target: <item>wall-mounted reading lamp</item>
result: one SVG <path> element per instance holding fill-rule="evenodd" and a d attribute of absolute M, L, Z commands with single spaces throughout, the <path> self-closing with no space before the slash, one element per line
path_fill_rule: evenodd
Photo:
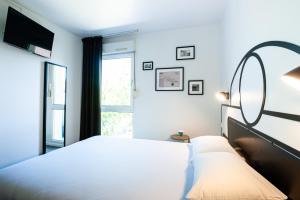
<path fill-rule="evenodd" d="M 288 72 L 281 77 L 282 80 L 286 83 L 292 87 L 293 87 L 299 91 L 300 91 L 300 66 Z"/>
<path fill-rule="evenodd" d="M 223 91 L 216 93 L 216 96 L 218 100 L 223 101 L 229 100 L 229 92 L 226 92 Z"/>

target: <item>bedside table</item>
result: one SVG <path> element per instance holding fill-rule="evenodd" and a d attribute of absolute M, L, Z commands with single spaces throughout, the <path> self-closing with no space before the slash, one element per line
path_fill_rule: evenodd
<path fill-rule="evenodd" d="M 174 134 L 169 137 L 174 141 L 181 142 L 185 142 L 190 143 L 190 137 L 187 135 L 183 135 L 181 136 L 177 134 Z"/>

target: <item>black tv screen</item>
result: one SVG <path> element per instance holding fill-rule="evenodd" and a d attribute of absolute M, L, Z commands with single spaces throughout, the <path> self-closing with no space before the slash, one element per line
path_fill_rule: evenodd
<path fill-rule="evenodd" d="M 27 50 L 35 54 L 45 57 L 50 58 L 51 56 L 52 48 L 54 37 L 54 33 L 45 28 L 19 12 L 9 6 L 7 17 L 4 36 L 4 42 L 8 43 Z"/>

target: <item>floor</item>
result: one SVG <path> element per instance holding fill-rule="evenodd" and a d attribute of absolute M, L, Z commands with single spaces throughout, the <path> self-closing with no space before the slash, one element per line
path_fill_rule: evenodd
<path fill-rule="evenodd" d="M 48 146 L 47 144 L 46 149 L 46 153 L 59 149 L 61 147 Z"/>

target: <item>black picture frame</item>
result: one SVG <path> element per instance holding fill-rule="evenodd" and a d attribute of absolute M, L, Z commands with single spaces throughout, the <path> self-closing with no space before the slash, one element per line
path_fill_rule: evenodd
<path fill-rule="evenodd" d="M 184 91 L 184 67 L 173 67 L 169 68 L 156 68 L 155 71 L 155 91 Z M 181 80 L 179 80 L 180 82 L 178 87 L 174 87 L 174 89 L 172 89 L 169 87 L 164 87 L 166 88 L 161 87 L 157 84 L 159 84 L 158 78 L 159 80 L 159 73 L 165 71 L 165 72 L 172 71 L 172 70 L 177 71 L 179 71 L 181 74 L 179 78 Z"/>
<path fill-rule="evenodd" d="M 204 95 L 204 80 L 189 80 L 188 83 L 188 95 Z M 193 84 L 198 83 L 198 86 L 200 87 L 196 88 L 200 91 L 198 92 L 193 92 L 193 90 L 192 92 L 193 88 L 192 84 L 195 83 Z"/>
<path fill-rule="evenodd" d="M 145 71 L 149 70 L 153 70 L 153 61 L 146 61 L 148 62 L 143 62 L 143 70 Z M 147 68 L 146 64 L 147 66 L 147 64 L 151 64 L 151 68 Z"/>
<path fill-rule="evenodd" d="M 176 60 L 190 60 L 195 59 L 195 46 L 179 46 L 181 47 L 176 47 Z M 192 54 L 190 55 L 183 56 L 179 54 L 180 49 L 181 50 L 185 50 L 184 49 L 188 50 L 188 48 L 190 52 Z"/>

